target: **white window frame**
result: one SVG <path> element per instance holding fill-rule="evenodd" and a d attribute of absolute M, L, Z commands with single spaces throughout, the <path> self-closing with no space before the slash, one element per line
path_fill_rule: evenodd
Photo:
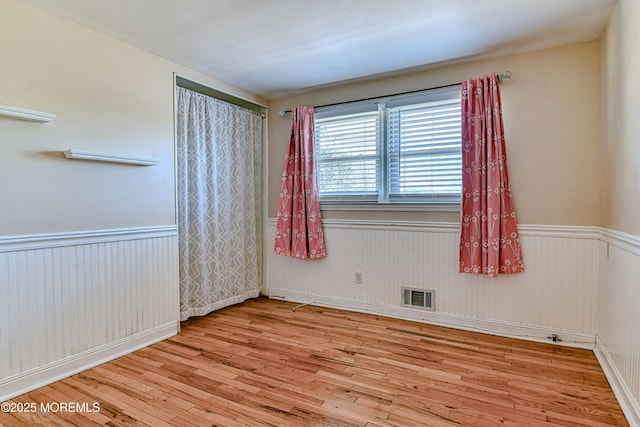
<path fill-rule="evenodd" d="M 387 111 L 392 108 L 419 104 L 456 98 L 460 100 L 460 84 L 441 88 L 352 102 L 317 108 L 315 114 L 316 122 L 333 117 L 377 111 L 379 128 L 378 139 L 379 164 L 377 170 L 377 196 L 347 195 L 334 195 L 320 194 L 321 208 L 332 210 L 358 210 L 421 211 L 459 211 L 460 205 L 460 195 L 453 198 L 425 200 L 429 197 L 389 197 L 389 186 L 387 181 L 389 177 L 388 144 L 388 124 Z"/>

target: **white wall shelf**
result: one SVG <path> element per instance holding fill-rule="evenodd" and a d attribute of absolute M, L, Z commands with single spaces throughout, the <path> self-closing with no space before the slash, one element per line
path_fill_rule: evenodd
<path fill-rule="evenodd" d="M 43 112 L 16 107 L 5 105 L 0 104 L 0 116 L 29 121 L 37 122 L 41 123 L 45 123 L 49 122 L 55 118 L 55 114 Z"/>
<path fill-rule="evenodd" d="M 98 161 L 102 162 L 119 163 L 143 166 L 153 166 L 159 164 L 159 160 L 151 158 L 147 158 L 123 156 L 119 156 L 97 152 L 73 149 L 63 150 L 64 156 L 68 159 Z"/>

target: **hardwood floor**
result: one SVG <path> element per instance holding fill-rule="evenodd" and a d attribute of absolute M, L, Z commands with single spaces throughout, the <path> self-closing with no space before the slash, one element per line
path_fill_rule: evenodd
<path fill-rule="evenodd" d="M 180 335 L 11 400 L 11 404 L 37 406 L 37 412 L 0 413 L 0 426 L 44 425 L 237 426 L 544 426 L 628 426 L 592 351 L 504 338 L 375 316 L 310 306 L 299 307 L 294 313 L 295 304 L 260 298 L 185 322 Z M 54 411 L 61 402 L 75 402 L 72 412 Z M 51 412 L 41 411 L 41 404 L 50 406 Z"/>

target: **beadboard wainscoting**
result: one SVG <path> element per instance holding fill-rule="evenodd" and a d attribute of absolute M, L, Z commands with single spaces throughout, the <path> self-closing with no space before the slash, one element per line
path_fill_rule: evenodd
<path fill-rule="evenodd" d="M 177 226 L 142 228 L 20 236 L 0 237 L 0 369 L 0 402 L 7 399 L 176 334 L 179 327 L 179 305 L 177 255 Z"/>
<path fill-rule="evenodd" d="M 595 353 L 623 410 L 631 426 L 640 426 L 640 237 L 608 229 L 602 229 L 600 248 L 600 281 L 597 316 L 597 342 Z"/>
<path fill-rule="evenodd" d="M 563 344 L 587 348 L 595 346 L 596 324 L 595 308 L 597 296 L 599 231 L 597 227 L 572 227 L 523 225 L 519 226 L 526 273 L 493 278 L 458 273 L 459 227 L 457 223 L 443 223 L 324 220 L 327 258 L 319 260 L 302 260 L 279 256 L 268 250 L 268 296 L 305 303 L 309 302 L 374 313 L 508 336 L 544 341 L 556 333 Z M 428 311 L 401 306 L 401 290 L 402 286 L 435 291 L 435 311 Z M 270 220 L 268 241 L 273 243 L 274 223 Z M 355 284 L 354 272 L 362 272 L 362 284 Z"/>

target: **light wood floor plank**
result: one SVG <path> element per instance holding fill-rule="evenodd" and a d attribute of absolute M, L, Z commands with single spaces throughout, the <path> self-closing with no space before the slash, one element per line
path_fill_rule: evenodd
<path fill-rule="evenodd" d="M 592 351 L 512 339 L 339 310 L 310 306 L 301 306 L 276 300 L 256 299 L 184 322 L 180 335 L 11 400 L 24 403 L 70 402 L 99 403 L 100 412 L 0 413 L 0 426 L 165 426 L 182 427 L 205 426 L 348 426 L 377 427 L 402 426 L 470 427 L 515 426 L 581 426 L 596 427 L 628 425 Z"/>

